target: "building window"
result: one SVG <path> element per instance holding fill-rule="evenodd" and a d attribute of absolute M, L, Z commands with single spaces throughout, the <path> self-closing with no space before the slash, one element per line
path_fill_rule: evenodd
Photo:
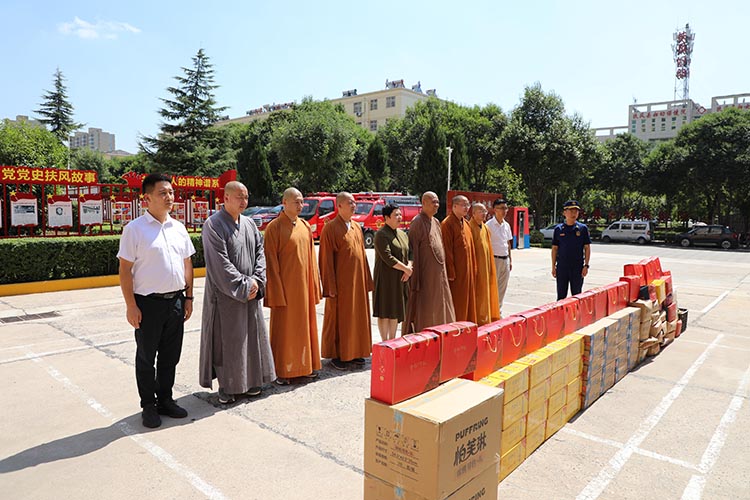
<path fill-rule="evenodd" d="M 386 108 L 391 108 L 395 107 L 396 103 L 396 97 L 394 96 L 389 96 L 391 97 L 386 97 Z"/>
<path fill-rule="evenodd" d="M 370 120 L 369 124 L 370 130 L 371 131 L 377 131 L 377 120 Z"/>
<path fill-rule="evenodd" d="M 370 111 L 373 111 L 378 109 L 378 100 L 376 99 L 371 99 L 370 102 Z"/>
<path fill-rule="evenodd" d="M 362 102 L 360 101 L 353 103 L 353 111 L 357 116 L 361 115 L 362 111 Z"/>
<path fill-rule="evenodd" d="M 362 122 L 360 121 L 359 121 L 355 123 L 357 124 L 355 125 L 362 126 Z"/>

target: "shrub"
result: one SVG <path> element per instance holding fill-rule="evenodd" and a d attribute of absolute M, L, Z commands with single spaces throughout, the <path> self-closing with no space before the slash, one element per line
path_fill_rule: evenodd
<path fill-rule="evenodd" d="M 82 277 L 100 276 L 117 274 L 119 263 L 116 257 L 119 247 L 119 235 L 112 236 L 45 238 L 17 238 L 0 240 L 0 284 L 18 283 Z M 204 267 L 204 261 L 200 234 L 190 234 L 196 250 L 193 260 L 194 267 Z"/>
<path fill-rule="evenodd" d="M 537 244 L 541 245 L 544 241 L 544 235 L 538 230 L 531 230 L 530 233 L 530 243 L 533 245 L 537 245 Z"/>

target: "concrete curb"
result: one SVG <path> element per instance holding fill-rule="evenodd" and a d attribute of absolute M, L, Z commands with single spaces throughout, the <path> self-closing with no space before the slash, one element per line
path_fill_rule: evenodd
<path fill-rule="evenodd" d="M 115 286 L 119 285 L 119 275 L 103 276 L 89 277 L 33 282 L 0 285 L 0 297 L 38 293 L 74 290 Z M 205 268 L 194 268 L 194 277 L 205 277 Z"/>

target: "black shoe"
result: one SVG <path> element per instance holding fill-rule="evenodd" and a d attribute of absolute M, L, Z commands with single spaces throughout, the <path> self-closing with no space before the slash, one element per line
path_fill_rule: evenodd
<path fill-rule="evenodd" d="M 234 395 L 226 393 L 223 388 L 220 387 L 218 393 L 218 399 L 219 403 L 223 404 L 227 404 L 235 402 L 236 399 Z"/>
<path fill-rule="evenodd" d="M 350 362 L 353 363 L 355 365 L 359 366 L 363 366 L 366 364 L 366 360 L 364 358 L 358 357 L 360 358 L 355 358 Z"/>
<path fill-rule="evenodd" d="M 161 419 L 158 413 L 155 405 L 149 405 L 144 407 L 142 413 L 142 421 L 144 426 L 148 428 L 158 428 L 161 424 Z"/>
<path fill-rule="evenodd" d="M 262 391 L 262 387 L 251 387 L 249 390 L 244 393 L 244 395 L 250 397 L 254 397 L 260 395 Z"/>
<path fill-rule="evenodd" d="M 331 364 L 335 369 L 343 371 L 348 369 L 348 362 L 343 361 L 337 358 L 333 358 L 332 360 L 331 358 Z"/>
<path fill-rule="evenodd" d="M 172 400 L 167 400 L 169 401 L 159 402 L 156 407 L 159 415 L 166 415 L 172 418 L 183 418 L 187 417 L 188 413 L 187 411 L 179 406 Z"/>

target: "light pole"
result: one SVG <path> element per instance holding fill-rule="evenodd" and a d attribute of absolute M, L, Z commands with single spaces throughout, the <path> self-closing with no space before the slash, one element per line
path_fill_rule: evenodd
<path fill-rule="evenodd" d="M 453 149 L 453 148 L 449 147 L 445 147 L 448 153 L 448 177 L 447 188 L 447 192 L 451 190 L 451 157 Z"/>

